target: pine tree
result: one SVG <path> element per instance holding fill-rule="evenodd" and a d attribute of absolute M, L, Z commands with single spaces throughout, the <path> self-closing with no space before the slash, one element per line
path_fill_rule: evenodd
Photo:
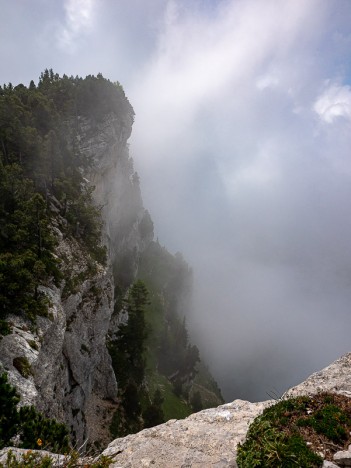
<path fill-rule="evenodd" d="M 7 373 L 0 374 L 0 449 L 8 445 L 9 445 L 11 438 L 17 434 L 19 421 L 19 417 L 16 406 L 20 399 L 15 388 L 8 383 Z"/>
<path fill-rule="evenodd" d="M 162 408 L 162 404 L 164 400 L 162 396 L 161 391 L 157 389 L 152 400 L 151 404 L 147 407 L 143 413 L 144 428 L 152 427 L 156 425 L 162 424 L 165 420 L 164 415 Z"/>
<path fill-rule="evenodd" d="M 32 406 L 24 406 L 17 408 L 20 398 L 13 386 L 8 383 L 7 373 L 0 374 L 0 449 L 6 446 L 12 446 L 11 439 L 15 436 L 19 436 L 19 447 L 24 448 L 33 449 L 38 448 L 38 440 L 40 439 L 45 449 L 58 453 L 63 453 L 69 450 L 69 443 L 68 430 L 65 425 L 54 420 L 46 418 Z"/>

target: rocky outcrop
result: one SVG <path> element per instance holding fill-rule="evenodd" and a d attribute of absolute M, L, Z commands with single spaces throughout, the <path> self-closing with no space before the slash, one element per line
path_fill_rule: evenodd
<path fill-rule="evenodd" d="M 112 456 L 115 462 L 112 466 L 131 467 L 149 466 L 156 467 L 203 467 L 207 466 L 222 467 L 235 467 L 236 449 L 238 443 L 244 440 L 249 425 L 257 415 L 259 415 L 270 402 L 252 403 L 240 400 L 236 400 L 231 403 L 196 413 L 183 420 L 171 420 L 159 426 L 141 431 L 140 433 L 117 439 L 110 444 L 102 454 Z"/>
<path fill-rule="evenodd" d="M 284 396 L 288 397 L 292 397 L 303 394 L 307 395 L 316 393 L 329 391 L 351 397 L 351 353 L 348 353 L 324 369 L 313 374 L 300 384 L 287 391 Z"/>
<path fill-rule="evenodd" d="M 194 414 L 183 420 L 175 420 L 169 421 L 165 424 L 113 441 L 103 453 L 113 457 L 114 463 L 110 466 L 127 468 L 146 467 L 164 468 L 189 467 L 235 467 L 236 451 L 238 443 L 244 441 L 248 427 L 255 417 L 261 413 L 266 406 L 276 403 L 272 400 L 258 403 L 252 403 L 236 399 L 234 402 Z M 290 390 L 286 395 L 294 396 L 323 391 L 337 392 L 349 396 L 351 395 L 351 353 L 344 356 L 328 367 L 314 374 L 304 382 Z"/>

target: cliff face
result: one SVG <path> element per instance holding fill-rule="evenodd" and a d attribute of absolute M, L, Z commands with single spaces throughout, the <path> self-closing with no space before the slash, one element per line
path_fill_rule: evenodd
<path fill-rule="evenodd" d="M 89 169 L 84 175 L 88 184 L 95 186 L 94 198 L 97 204 L 101 205 L 104 222 L 104 237 L 110 253 L 106 268 L 92 260 L 79 242 L 62 234 L 58 215 L 54 232 L 59 241 L 56 252 L 66 279 L 60 288 L 50 284 L 40 288 L 50 300 L 48 317 L 36 317 L 36 324 L 18 315 L 12 315 L 7 319 L 12 326 L 12 333 L 0 339 L 0 358 L 2 366 L 8 373 L 10 382 L 15 385 L 21 396 L 21 404 L 34 405 L 46 415 L 68 423 L 79 444 L 88 439 L 92 441 L 107 437 L 108 420 L 117 395 L 117 384 L 106 345 L 106 339 L 114 308 L 114 286 L 111 266 L 113 254 L 129 248 L 137 256 L 150 239 L 141 237 L 138 226 L 144 214 L 139 188 L 133 183 L 133 166 L 128 154 L 127 140 L 131 134 L 132 115 L 127 113 L 119 115 L 110 113 L 97 122 L 93 118 L 79 117 L 70 122 L 69 144 L 90 161 Z M 19 368 L 18 358 L 22 358 L 24 369 Z M 53 199 L 51 209 L 58 210 Z"/>
<path fill-rule="evenodd" d="M 129 154 L 127 141 L 131 134 L 133 118 L 130 114 L 115 115 L 111 113 L 106 116 L 102 122 L 96 122 L 93 118 L 78 117 L 76 141 L 80 152 L 87 159 L 92 161 L 92 166 L 87 175 L 90 183 L 95 187 L 94 196 L 97 205 L 101 206 L 102 210 L 106 240 L 112 259 L 121 251 L 137 248 L 140 252 L 151 239 L 142 240 L 139 231 L 139 223 L 145 212 L 143 206 L 140 192 Z"/>

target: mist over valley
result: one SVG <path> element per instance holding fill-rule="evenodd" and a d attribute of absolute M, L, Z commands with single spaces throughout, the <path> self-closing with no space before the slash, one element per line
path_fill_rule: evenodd
<path fill-rule="evenodd" d="M 155 0 L 151 1 L 67 0 L 59 2 L 27 2 L 1 0 L 4 21 L 0 33 L 1 83 L 28 84 L 47 68 L 69 76 L 102 75 L 114 82 L 119 82 L 136 112 L 128 149 L 140 180 L 141 196 L 153 222 L 156 239 L 174 254 L 179 251 L 191 268 L 193 281 L 192 306 L 185 314 L 190 335 L 219 385 L 226 401 L 242 398 L 254 401 L 267 399 L 269 395 L 280 396 L 286 389 L 350 350 L 351 256 L 351 175 L 350 152 L 351 135 L 350 2 L 346 0 L 277 1 L 237 0 Z"/>

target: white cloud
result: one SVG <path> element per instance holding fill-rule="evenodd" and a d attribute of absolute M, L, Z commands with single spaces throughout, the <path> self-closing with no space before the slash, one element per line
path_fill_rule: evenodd
<path fill-rule="evenodd" d="M 64 4 L 65 16 L 65 23 L 57 33 L 58 46 L 67 52 L 74 52 L 77 47 L 77 42 L 81 35 L 85 34 L 91 30 L 93 23 L 94 0 L 66 0 Z"/>
<path fill-rule="evenodd" d="M 351 90 L 350 86 L 343 85 L 330 84 L 317 99 L 314 105 L 314 109 L 321 119 L 328 123 L 333 123 L 337 118 L 342 117 L 351 120 Z"/>
<path fill-rule="evenodd" d="M 164 26 L 159 37 L 158 51 L 148 65 L 138 76 L 131 92 L 131 97 L 136 109 L 137 117 L 137 125 L 143 135 L 156 149 L 148 158 L 163 158 L 163 148 L 159 155 L 156 148 L 160 146 L 157 122 L 162 122 L 163 141 L 179 140 L 179 135 L 189 135 L 189 129 L 207 113 L 213 115 L 213 125 L 217 124 L 216 119 L 220 119 L 220 112 L 227 111 L 231 118 L 240 118 L 240 112 L 245 120 L 255 90 L 251 87 L 256 86 L 262 90 L 273 88 L 281 82 L 281 92 L 291 96 L 291 86 L 295 86 L 300 77 L 293 68 L 296 64 L 289 64 L 291 53 L 295 53 L 296 43 L 309 25 L 308 21 L 315 2 L 281 2 L 278 8 L 276 1 L 260 2 L 253 1 L 243 2 L 230 1 L 223 4 L 212 18 L 197 11 L 177 7 L 177 2 L 172 2 L 166 11 Z M 299 60 L 299 48 L 295 60 Z"/>
<path fill-rule="evenodd" d="M 257 79 L 256 85 L 259 90 L 263 90 L 269 88 L 274 88 L 279 84 L 279 80 L 277 76 L 276 77 L 274 73 L 270 73 L 262 76 Z"/>

